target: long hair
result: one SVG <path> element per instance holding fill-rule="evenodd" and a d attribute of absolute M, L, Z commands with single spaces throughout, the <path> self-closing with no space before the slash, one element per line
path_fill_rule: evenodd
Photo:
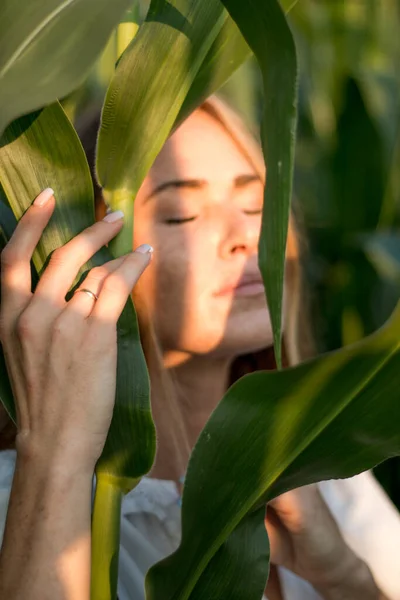
<path fill-rule="evenodd" d="M 190 451 L 178 401 L 174 382 L 163 364 L 161 348 L 149 314 L 139 281 L 132 294 L 138 317 L 141 340 L 150 376 L 152 406 L 155 417 L 158 438 L 164 449 L 179 466 L 181 473 L 185 470 Z M 295 365 L 313 354 L 314 350 L 308 308 L 308 300 L 302 274 L 301 259 L 306 253 L 305 237 L 300 233 L 301 227 L 300 220 L 291 210 L 286 253 L 286 270 L 285 283 L 287 300 L 284 305 L 283 362 L 284 366 Z M 199 108 L 219 123 L 264 182 L 266 175 L 260 143 L 244 124 L 243 120 L 227 103 L 216 96 L 211 96 Z M 95 176 L 95 160 L 97 136 L 100 124 L 100 112 L 91 110 L 88 114 L 83 114 L 77 121 L 76 126 L 87 157 L 92 176 L 95 193 L 96 218 L 101 220 L 106 210 L 101 191 Z M 273 348 L 269 347 L 262 350 L 237 357 L 231 365 L 230 384 L 244 375 L 259 370 L 276 370 Z M 9 425 L 0 437 L 0 448 L 10 447 L 11 429 Z"/>

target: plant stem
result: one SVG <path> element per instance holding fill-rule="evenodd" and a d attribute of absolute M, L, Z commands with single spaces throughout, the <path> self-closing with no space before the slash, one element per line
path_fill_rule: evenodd
<path fill-rule="evenodd" d="M 119 549 L 120 539 L 120 520 L 121 516 L 122 492 L 107 476 L 98 474 L 92 520 L 92 547 L 91 570 L 91 600 L 115 600 L 117 591 Z"/>
<path fill-rule="evenodd" d="M 124 226 L 117 236 L 110 241 L 108 247 L 115 259 L 116 258 L 132 251 L 133 237 L 133 222 L 134 198 L 133 194 L 126 190 L 121 190 L 109 191 L 105 189 L 103 191 L 103 196 L 107 205 L 113 210 L 121 210 L 124 214 Z"/>

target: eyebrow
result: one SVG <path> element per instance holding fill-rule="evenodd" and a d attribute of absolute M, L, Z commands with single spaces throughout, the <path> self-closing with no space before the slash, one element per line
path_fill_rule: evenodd
<path fill-rule="evenodd" d="M 183 179 L 181 180 L 171 180 L 163 183 L 155 187 L 151 192 L 146 199 L 146 201 L 165 190 L 172 188 L 173 189 L 180 189 L 184 188 L 189 189 L 202 189 L 208 184 L 207 180 L 201 179 Z M 244 174 L 236 177 L 233 184 L 234 188 L 239 189 L 244 187 L 254 182 L 262 180 L 257 174 Z"/>

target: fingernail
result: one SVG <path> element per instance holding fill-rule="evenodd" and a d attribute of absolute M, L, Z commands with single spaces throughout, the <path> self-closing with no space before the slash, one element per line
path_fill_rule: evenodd
<path fill-rule="evenodd" d="M 43 207 L 54 194 L 54 190 L 51 188 L 46 188 L 37 196 L 33 203 L 34 206 Z"/>
<path fill-rule="evenodd" d="M 107 214 L 106 215 L 103 219 L 103 221 L 110 223 L 115 222 L 124 218 L 124 214 L 122 211 L 118 210 L 117 211 L 111 212 Z"/>
<path fill-rule="evenodd" d="M 142 254 L 146 254 L 148 253 L 152 254 L 154 251 L 153 247 L 151 245 L 147 244 L 142 244 L 144 245 L 141 245 L 134 251 Z"/>

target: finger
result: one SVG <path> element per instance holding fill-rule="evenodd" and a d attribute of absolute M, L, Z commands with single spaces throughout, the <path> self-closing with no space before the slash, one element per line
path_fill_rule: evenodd
<path fill-rule="evenodd" d="M 72 297 L 67 304 L 63 312 L 62 318 L 67 318 L 67 313 L 69 319 L 73 319 L 77 317 L 81 318 L 87 318 L 93 309 L 95 299 L 88 294 L 80 291 L 85 289 L 91 291 L 94 295 L 98 297 L 103 283 L 108 276 L 119 268 L 129 255 L 125 255 L 90 270 L 87 276 L 77 289 Z"/>
<path fill-rule="evenodd" d="M 55 206 L 54 192 L 50 187 L 40 193 L 21 218 L 11 238 L 1 253 L 1 308 L 3 316 L 10 313 L 19 314 L 25 307 L 31 296 L 31 272 L 30 263 L 33 253 L 52 214 Z"/>
<path fill-rule="evenodd" d="M 63 246 L 55 250 L 52 255 L 50 261 L 39 282 L 35 292 L 35 299 L 45 298 L 53 304 L 58 305 L 63 303 L 66 295 L 72 284 L 81 266 L 85 264 L 98 250 L 112 239 L 120 230 L 123 224 L 123 214 L 121 210 L 105 215 L 104 219 L 87 228 Z"/>
<path fill-rule="evenodd" d="M 270 558 L 272 563 L 276 565 L 286 565 L 291 555 L 291 541 L 289 533 L 282 523 L 277 514 L 270 507 L 267 511 L 265 519 L 265 524 L 268 535 L 270 547 Z"/>
<path fill-rule="evenodd" d="M 121 314 L 134 286 L 143 272 L 150 263 L 153 250 L 151 246 L 145 244 L 136 249 L 136 251 L 127 256 L 120 267 L 113 273 L 106 278 L 101 289 L 98 300 L 95 305 L 89 318 L 91 320 L 100 320 L 104 322 L 116 323 Z"/>

